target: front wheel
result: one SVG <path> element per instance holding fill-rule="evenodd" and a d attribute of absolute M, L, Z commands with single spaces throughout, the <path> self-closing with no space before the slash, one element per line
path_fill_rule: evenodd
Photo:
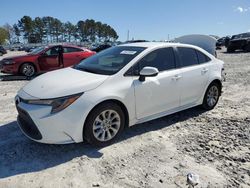
<path fill-rule="evenodd" d="M 250 52 L 250 43 L 246 45 L 245 50 L 246 52 Z"/>
<path fill-rule="evenodd" d="M 104 146 L 109 144 L 121 133 L 124 128 L 125 122 L 125 117 L 123 112 L 120 106 L 115 103 L 111 102 L 107 102 L 107 103 L 100 104 L 99 106 L 95 107 L 89 115 L 84 126 L 83 137 L 86 140 L 91 144 L 97 146 Z"/>
<path fill-rule="evenodd" d="M 20 71 L 20 73 L 25 76 L 30 77 L 34 76 L 36 71 L 35 72 L 35 68 L 33 64 L 29 63 L 25 63 L 21 66 Z"/>
<path fill-rule="evenodd" d="M 219 84 L 215 82 L 214 82 L 210 84 L 205 94 L 203 101 L 202 107 L 207 110 L 210 110 L 214 108 L 218 102 L 221 92 L 221 89 Z"/>

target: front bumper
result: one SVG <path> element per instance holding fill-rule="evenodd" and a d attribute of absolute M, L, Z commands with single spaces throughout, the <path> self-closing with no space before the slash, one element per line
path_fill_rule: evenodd
<path fill-rule="evenodd" d="M 50 114 L 51 110 L 51 106 L 37 105 L 33 105 L 25 103 L 20 95 L 15 98 L 16 106 L 18 112 L 18 116 L 17 120 L 20 128 L 25 135 L 29 138 L 33 140 L 41 143 L 54 144 L 61 144 L 76 143 L 84 141 L 82 135 L 84 123 L 90 109 L 91 104 L 81 99 L 81 97 L 72 104 L 62 111 L 55 114 Z M 27 97 L 27 93 L 22 95 Z"/>
<path fill-rule="evenodd" d="M 14 65 L 6 65 L 2 63 L 0 63 L 0 72 L 5 73 L 14 74 L 18 73 L 18 68 Z"/>

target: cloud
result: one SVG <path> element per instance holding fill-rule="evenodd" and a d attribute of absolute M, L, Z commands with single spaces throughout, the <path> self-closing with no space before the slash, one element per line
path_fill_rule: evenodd
<path fill-rule="evenodd" d="M 218 25 L 224 25 L 224 22 L 220 21 L 221 22 L 217 22 Z"/>
<path fill-rule="evenodd" d="M 249 9 L 250 8 L 244 8 L 240 6 L 239 6 L 234 10 L 241 13 L 247 12 Z"/>

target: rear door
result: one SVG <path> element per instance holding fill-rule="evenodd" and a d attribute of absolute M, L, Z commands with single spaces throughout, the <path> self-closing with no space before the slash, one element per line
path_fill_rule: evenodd
<path fill-rule="evenodd" d="M 71 47 L 63 47 L 63 52 L 64 66 L 67 67 L 72 66 L 78 63 L 82 60 L 84 51 L 82 49 Z"/>
<path fill-rule="evenodd" d="M 195 49 L 186 47 L 179 47 L 178 46 L 177 51 L 179 58 L 181 69 L 181 77 L 180 81 L 181 93 L 180 99 L 181 97 L 181 106 L 187 106 L 192 105 L 197 103 L 202 96 L 203 94 L 208 81 L 209 73 L 210 69 L 208 63 L 211 59 L 201 52 Z"/>
<path fill-rule="evenodd" d="M 42 71 L 47 71 L 57 69 L 62 66 L 61 65 L 59 62 L 59 53 L 61 46 L 54 46 L 50 48 L 43 54 L 38 58 L 38 62 L 39 66 Z"/>
<path fill-rule="evenodd" d="M 178 79 L 179 74 L 179 70 L 176 69 L 176 59 L 174 53 L 173 48 L 161 48 L 149 53 L 141 59 L 135 68 L 138 69 L 137 74 L 145 67 L 148 66 L 157 68 L 159 70 L 159 74 L 155 77 L 147 77 L 144 82 L 139 81 L 137 76 L 134 81 L 135 92 L 136 104 L 136 115 L 139 120 L 146 117 L 164 112 L 179 107 L 180 103 L 180 87 Z"/>

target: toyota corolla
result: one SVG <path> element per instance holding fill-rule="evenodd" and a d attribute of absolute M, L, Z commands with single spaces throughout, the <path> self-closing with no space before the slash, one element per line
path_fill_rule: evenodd
<path fill-rule="evenodd" d="M 213 109 L 216 105 L 219 99 L 222 88 L 222 78 L 223 62 L 199 47 L 191 45 L 175 43 L 158 43 L 146 42 L 144 43 L 138 43 L 126 44 L 110 48 L 99 53 L 81 62 L 74 67 L 53 71 L 40 76 L 31 81 L 19 91 L 15 99 L 16 105 L 18 112 L 18 124 L 25 135 L 31 139 L 38 142 L 56 144 L 75 143 L 86 141 L 92 144 L 100 146 L 109 144 L 123 131 L 124 127 L 128 127 L 196 106 L 201 105 L 204 109 L 209 110 Z"/>

